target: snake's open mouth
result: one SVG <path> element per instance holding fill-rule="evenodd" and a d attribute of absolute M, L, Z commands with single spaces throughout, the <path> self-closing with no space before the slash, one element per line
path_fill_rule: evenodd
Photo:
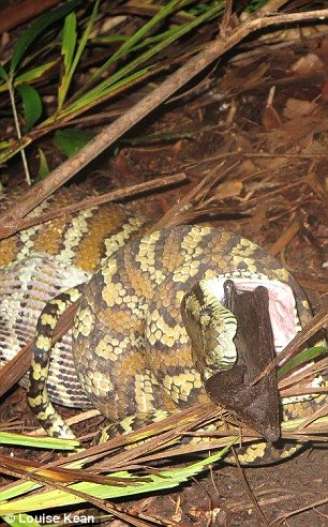
<path fill-rule="evenodd" d="M 274 340 L 275 351 L 278 353 L 290 342 L 301 329 L 297 311 L 295 298 L 291 287 L 285 283 L 271 280 L 263 274 L 254 274 L 240 271 L 230 273 L 226 273 L 219 276 L 208 281 L 207 286 L 219 301 L 223 303 L 224 297 L 224 291 L 223 287 L 224 283 L 227 279 L 232 279 L 238 290 L 245 291 L 252 291 L 259 286 L 263 286 L 268 290 L 269 298 L 269 311 Z"/>

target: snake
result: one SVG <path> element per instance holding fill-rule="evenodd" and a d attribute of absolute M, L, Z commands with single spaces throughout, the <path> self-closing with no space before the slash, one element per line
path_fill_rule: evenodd
<path fill-rule="evenodd" d="M 208 403 L 210 399 L 205 387 L 206 380 L 218 372 L 231 367 L 236 362 L 236 351 L 233 340 L 236 330 L 235 317 L 223 305 L 224 282 L 229 279 L 246 291 L 262 285 L 269 292 L 269 308 L 276 353 L 281 351 L 303 326 L 311 320 L 312 312 L 305 294 L 289 272 L 273 257 L 254 243 L 233 232 L 207 225 L 179 225 L 148 232 L 144 218 L 124 206 L 108 204 L 75 213 L 68 221 L 66 216 L 28 229 L 13 237 L 0 242 L 0 361 L 7 363 L 31 338 L 35 337 L 29 378 L 22 381 L 28 388 L 28 401 L 31 409 L 48 434 L 57 437 L 75 437 L 54 404 L 77 408 L 95 407 L 112 423 L 119 423 L 125 432 L 199 403 Z M 324 401 L 325 395 L 300 402 L 287 401 L 282 407 L 283 418 L 312 412 Z M 71 304 L 77 305 L 72 328 L 55 343 L 52 336 L 58 320 Z M 31 214 L 36 215 L 54 205 L 61 207 L 84 192 L 71 188 L 61 191 Z M 204 346 L 196 346 L 190 328 L 186 327 L 186 314 L 194 316 L 197 311 L 198 333 L 203 340 Z M 243 461 L 250 463 L 265 456 L 266 445 L 262 440 L 252 451 L 248 450 Z M 201 294 L 201 302 L 195 292 L 196 288 Z"/>

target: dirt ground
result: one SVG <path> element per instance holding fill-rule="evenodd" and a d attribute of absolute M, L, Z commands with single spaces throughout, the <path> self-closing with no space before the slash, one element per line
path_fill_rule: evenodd
<path fill-rule="evenodd" d="M 314 505 L 327 498 L 328 483 L 327 476 L 327 458 L 324 451 L 308 451 L 294 459 L 282 464 L 269 467 L 245 469 L 245 476 L 268 523 L 255 510 L 254 504 L 248 493 L 246 482 L 236 467 L 223 466 L 214 468 L 211 474 L 193 482 L 182 490 L 168 496 L 152 497 L 133 504 L 129 509 L 145 518 L 172 525 L 195 526 L 199 527 L 204 525 L 237 527 L 241 526 L 250 527 L 266 525 L 286 525 L 290 527 L 307 527 L 312 526 L 323 527 L 328 525 L 328 507 Z M 313 503 L 313 507 L 307 511 L 288 518 L 290 511 L 300 510 L 309 503 Z M 123 524 L 116 522 L 115 527 Z"/>
<path fill-rule="evenodd" d="M 184 172 L 188 177 L 189 185 L 141 198 L 138 203 L 155 220 L 207 176 L 215 182 L 208 195 L 194 205 L 193 212 L 196 219 L 205 219 L 231 230 L 237 231 L 261 245 L 278 257 L 306 289 L 316 308 L 327 303 L 328 253 L 328 216 L 326 203 L 328 198 L 327 159 L 328 129 L 328 37 L 318 31 L 310 35 L 281 35 L 274 47 L 259 44 L 241 57 L 237 51 L 200 80 L 202 89 L 189 86 L 189 91 L 164 107 L 131 133 L 114 158 L 105 155 L 85 171 L 117 188 L 168 174 Z M 132 513 L 161 525 L 251 527 L 266 525 L 283 525 L 291 527 L 328 526 L 328 504 L 320 505 L 328 496 L 328 458 L 325 448 L 307 450 L 293 459 L 275 466 L 242 470 L 228 466 L 214 466 L 212 471 L 174 493 L 148 497 L 121 505 Z M 28 419 L 23 390 L 19 389 L 5 401 L 0 409 L 2 422 L 11 417 Z M 263 514 L 256 510 L 249 493 L 254 495 Z M 140 143 L 136 146 L 127 142 L 137 137 Z M 124 525 L 115 519 L 111 525 Z M 298 514 L 288 517 L 289 513 L 297 510 Z M 154 133 L 156 140 L 150 141 Z"/>

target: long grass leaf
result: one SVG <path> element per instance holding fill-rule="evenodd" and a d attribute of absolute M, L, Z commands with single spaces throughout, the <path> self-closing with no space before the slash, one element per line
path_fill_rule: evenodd
<path fill-rule="evenodd" d="M 91 108 L 97 104 L 117 94 L 121 91 L 132 86 L 135 83 L 146 77 L 150 70 L 145 68 L 131 75 L 112 86 L 106 91 L 101 91 L 95 94 L 94 92 L 87 94 L 67 107 L 63 108 L 58 117 L 67 119 L 67 118 L 80 113 Z M 54 117 L 52 116 L 48 119 L 46 124 L 53 122 Z"/>
<path fill-rule="evenodd" d="M 75 13 L 73 12 L 66 16 L 63 31 L 62 38 L 62 42 L 61 53 L 63 57 L 63 61 L 64 65 L 62 77 L 58 87 L 58 106 L 59 110 L 62 107 L 69 85 L 70 72 L 73 60 L 74 53 L 76 45 L 77 37 L 77 32 L 76 30 L 77 22 Z"/>
<path fill-rule="evenodd" d="M 95 4 L 90 17 L 88 21 L 87 25 L 80 40 L 73 62 L 71 70 L 72 75 L 75 71 L 77 66 L 81 58 L 83 52 L 89 39 L 94 23 L 95 23 L 98 11 L 100 0 L 96 0 Z"/>
<path fill-rule="evenodd" d="M 16 70 L 30 45 L 34 42 L 43 31 L 48 27 L 65 16 L 77 6 L 82 0 L 70 0 L 56 10 L 45 13 L 35 20 L 27 30 L 23 32 L 17 41 L 14 49 L 10 64 L 10 76 L 13 77 L 16 71 Z"/>
<path fill-rule="evenodd" d="M 96 104 L 98 98 L 103 97 L 105 93 L 109 95 L 111 86 L 117 86 L 118 81 L 135 71 L 139 67 L 161 51 L 170 45 L 190 31 L 210 18 L 218 14 L 222 9 L 221 5 L 208 10 L 205 14 L 192 21 L 187 23 L 182 26 L 177 28 L 174 32 L 169 34 L 168 38 L 149 49 L 125 66 L 121 68 L 113 75 L 110 78 L 103 81 L 94 88 L 90 90 L 73 103 L 69 108 L 74 111 L 74 110 L 83 108 L 86 103 L 89 107 L 90 103 Z"/>
<path fill-rule="evenodd" d="M 21 434 L 12 433 L 8 432 L 0 432 L 0 444 L 13 445 L 25 447 L 29 447 L 47 449 L 54 450 L 73 450 L 79 446 L 79 442 L 74 439 L 61 439 L 49 437 L 34 437 Z"/>
<path fill-rule="evenodd" d="M 126 40 L 118 50 L 91 76 L 86 86 L 87 87 L 94 83 L 98 79 L 107 71 L 109 67 L 123 57 L 125 57 L 136 44 L 144 39 L 146 35 L 152 31 L 154 27 L 164 20 L 178 8 L 176 7 L 182 7 L 187 2 L 179 0 L 173 0 L 160 8 L 158 13 Z"/>
<path fill-rule="evenodd" d="M 53 60 L 24 72 L 16 77 L 15 79 L 14 86 L 16 86 L 23 83 L 30 83 L 39 79 L 45 73 L 53 67 L 56 66 L 54 65 L 58 62 L 57 60 Z"/>
<path fill-rule="evenodd" d="M 38 175 L 37 180 L 41 180 L 45 178 L 49 173 L 50 172 L 49 167 L 46 156 L 44 152 L 40 147 L 38 150 L 39 160 L 39 164 Z"/>
<path fill-rule="evenodd" d="M 73 56 L 76 44 L 76 19 L 75 14 L 73 20 L 73 13 L 66 18 L 64 30 L 62 52 L 64 56 L 64 61 L 65 71 L 60 85 L 58 91 L 58 109 L 61 109 L 65 100 L 68 91 L 74 74 L 87 43 L 98 12 L 99 0 L 96 0 L 90 17 L 79 43 L 75 56 Z"/>
<path fill-rule="evenodd" d="M 77 38 L 77 33 L 76 29 L 77 23 L 76 16 L 74 12 L 73 12 L 66 16 L 63 30 L 62 41 L 62 48 L 61 52 L 64 60 L 65 74 L 67 74 L 71 67 L 73 59 Z"/>
<path fill-rule="evenodd" d="M 17 497 L 22 496 L 30 492 L 39 488 L 41 484 L 30 481 L 18 481 L 20 482 L 10 484 L 0 491 L 0 503 L 1 501 L 5 502 L 6 500 L 13 499 Z"/>
<path fill-rule="evenodd" d="M 9 141 L 0 141 L 0 150 L 2 149 L 6 149 L 10 147 L 11 146 L 11 142 Z"/>

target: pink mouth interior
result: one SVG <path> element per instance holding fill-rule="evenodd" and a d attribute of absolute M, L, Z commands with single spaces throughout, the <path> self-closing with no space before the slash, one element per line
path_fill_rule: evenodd
<path fill-rule="evenodd" d="M 269 310 L 274 340 L 275 350 L 278 353 L 292 340 L 300 329 L 298 322 L 294 296 L 292 290 L 288 285 L 281 282 L 274 282 L 264 278 L 253 278 L 235 277 L 231 277 L 238 290 L 250 291 L 259 286 L 264 286 L 268 290 L 269 296 Z M 222 299 L 223 297 L 223 285 L 227 277 L 222 279 Z M 221 288 L 221 276 L 219 279 Z"/>

